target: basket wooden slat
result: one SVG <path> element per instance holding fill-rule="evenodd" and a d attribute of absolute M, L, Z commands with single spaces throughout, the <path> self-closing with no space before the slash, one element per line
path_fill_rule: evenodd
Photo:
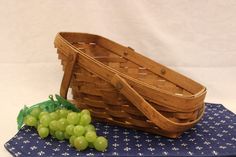
<path fill-rule="evenodd" d="M 155 62 L 144 56 L 136 52 L 131 47 L 125 47 L 101 36 L 83 33 L 68 33 L 58 33 L 55 39 L 55 46 L 58 50 L 58 54 L 64 69 L 64 74 L 61 86 L 61 95 L 66 98 L 69 86 L 72 88 L 73 101 L 79 108 L 87 108 L 91 111 L 92 115 L 96 119 L 123 126 L 142 130 L 173 138 L 177 137 L 182 133 L 196 124 L 201 118 L 204 112 L 204 100 L 206 93 L 206 88 L 200 84 L 160 64 Z"/>

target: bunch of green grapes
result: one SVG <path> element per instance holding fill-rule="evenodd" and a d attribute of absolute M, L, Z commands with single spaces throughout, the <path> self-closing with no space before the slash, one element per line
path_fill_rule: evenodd
<path fill-rule="evenodd" d="M 29 115 L 24 118 L 24 124 L 29 126 L 33 126 L 37 129 L 38 133 L 41 138 L 45 138 L 49 135 L 51 135 L 57 139 L 62 140 L 67 139 L 73 147 L 80 151 L 85 150 L 87 147 L 94 148 L 99 151 L 103 151 L 108 147 L 108 142 L 106 138 L 101 136 L 97 136 L 95 127 L 91 123 L 91 116 L 89 111 L 85 109 L 80 112 L 75 112 L 62 108 L 50 113 L 42 110 L 38 107 L 33 109 Z"/>

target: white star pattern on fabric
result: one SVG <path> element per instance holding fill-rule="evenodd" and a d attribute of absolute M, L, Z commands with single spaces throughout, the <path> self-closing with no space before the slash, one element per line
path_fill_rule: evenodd
<path fill-rule="evenodd" d="M 195 148 L 195 149 L 200 150 L 204 149 L 203 148 L 203 147 L 198 146 L 196 147 Z"/>
<path fill-rule="evenodd" d="M 39 151 L 37 154 L 40 156 L 44 155 L 46 153 L 42 151 Z"/>
<path fill-rule="evenodd" d="M 19 156 L 23 153 L 18 152 L 13 155 L 18 156 Z"/>
<path fill-rule="evenodd" d="M 153 141 L 149 139 L 146 139 L 148 140 L 144 140 L 149 143 Z"/>
<path fill-rule="evenodd" d="M 143 144 L 136 144 L 135 146 L 139 147 L 138 148 L 143 146 L 141 145 Z"/>
<path fill-rule="evenodd" d="M 113 138 L 119 138 L 119 136 L 118 135 L 114 135 Z"/>
<path fill-rule="evenodd" d="M 231 139 L 232 141 L 236 141 L 236 138 L 232 137 Z"/>
<path fill-rule="evenodd" d="M 63 156 L 69 156 L 70 154 L 66 152 L 62 153 Z"/>
<path fill-rule="evenodd" d="M 31 150 L 34 150 L 38 148 L 35 146 L 30 147 Z"/>
<path fill-rule="evenodd" d="M 61 150 L 58 148 L 52 149 L 56 152 Z"/>
<path fill-rule="evenodd" d="M 19 140 L 23 139 L 23 137 L 21 136 L 16 138 Z"/>
<path fill-rule="evenodd" d="M 136 138 L 134 139 L 139 139 L 141 137 L 137 135 L 136 135 L 132 137 Z"/>
<path fill-rule="evenodd" d="M 173 147 L 172 146 L 172 150 L 176 151 L 180 149 L 179 148 Z"/>
<path fill-rule="evenodd" d="M 168 155 L 168 152 L 164 151 L 162 154 L 166 156 Z"/>
<path fill-rule="evenodd" d="M 149 147 L 148 150 L 150 151 L 154 151 L 156 149 L 152 147 Z"/>
<path fill-rule="evenodd" d="M 224 149 L 226 149 L 226 146 L 219 146 L 219 148 Z"/>
<path fill-rule="evenodd" d="M 130 147 L 126 147 L 125 146 L 124 151 L 130 151 L 132 149 Z"/>
<path fill-rule="evenodd" d="M 108 131 L 104 131 L 104 132 L 102 133 L 106 135 L 110 133 Z"/>
<path fill-rule="evenodd" d="M 214 149 L 212 152 L 213 155 L 218 155 L 218 151 L 217 153 Z"/>
<path fill-rule="evenodd" d="M 143 156 L 143 153 L 137 153 L 138 156 Z"/>
<path fill-rule="evenodd" d="M 87 154 L 85 155 L 87 156 L 94 156 L 94 153 L 89 153 Z"/>
<path fill-rule="evenodd" d="M 118 156 L 120 154 L 116 152 L 113 152 L 112 155 L 114 156 Z"/>
<path fill-rule="evenodd" d="M 191 157 L 193 154 L 193 152 L 189 151 L 187 152 Z"/>
<path fill-rule="evenodd" d="M 111 145 L 114 147 L 118 147 L 120 145 L 116 143 L 115 143 Z"/>
<path fill-rule="evenodd" d="M 123 140 L 127 142 L 131 140 L 127 138 L 126 138 Z"/>
<path fill-rule="evenodd" d="M 49 142 L 45 142 L 46 145 L 53 145 Z"/>
<path fill-rule="evenodd" d="M 165 144 L 160 142 L 159 144 L 158 142 L 158 145 L 163 146 L 165 146 Z"/>
<path fill-rule="evenodd" d="M 25 140 L 22 142 L 26 144 L 29 143 L 31 142 L 28 140 Z"/>

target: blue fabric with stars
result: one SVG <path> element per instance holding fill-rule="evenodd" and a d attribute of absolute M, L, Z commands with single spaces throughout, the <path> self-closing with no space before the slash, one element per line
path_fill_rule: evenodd
<path fill-rule="evenodd" d="M 92 148 L 82 152 L 77 151 L 69 145 L 67 141 L 58 141 L 51 137 L 49 137 L 43 140 L 39 137 L 35 129 L 30 127 L 25 126 L 11 139 L 5 144 L 5 148 L 14 156 L 21 156 L 26 157 L 31 156 L 35 157 L 40 156 L 54 157 L 53 156 L 59 157 L 70 156 L 70 157 L 77 156 L 174 156 L 218 156 L 236 156 L 236 115 L 222 106 L 224 105 L 217 104 L 211 104 L 207 103 L 205 114 L 202 120 L 193 128 L 183 133 L 183 135 L 176 139 L 170 139 L 140 131 L 116 126 L 112 126 L 105 123 L 94 122 L 95 127 L 96 126 L 98 135 L 102 135 L 107 137 L 109 141 L 109 148 L 104 152 L 98 152 Z"/>

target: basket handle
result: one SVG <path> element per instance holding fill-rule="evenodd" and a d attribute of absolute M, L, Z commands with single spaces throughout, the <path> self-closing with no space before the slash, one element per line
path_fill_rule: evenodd
<path fill-rule="evenodd" d="M 73 72 L 73 71 L 77 58 L 78 55 L 76 53 L 72 52 L 71 52 L 69 53 L 68 54 L 68 55 L 65 68 L 64 73 L 61 84 L 60 89 L 60 94 L 62 97 L 66 99 L 67 97 L 67 95 L 70 84 Z"/>
<path fill-rule="evenodd" d="M 191 122 L 183 123 L 179 123 L 172 121 L 169 119 L 165 117 L 159 112 L 151 105 L 136 91 L 127 83 L 127 81 L 122 78 L 117 74 L 115 74 L 111 81 L 111 82 L 115 87 L 118 90 L 130 101 L 150 120 L 157 126 L 162 129 L 171 132 L 172 129 L 175 132 L 181 132 L 186 130 L 186 128 L 190 128 L 191 127 L 198 122 L 203 115 L 203 110 L 202 112 L 198 119 Z"/>

